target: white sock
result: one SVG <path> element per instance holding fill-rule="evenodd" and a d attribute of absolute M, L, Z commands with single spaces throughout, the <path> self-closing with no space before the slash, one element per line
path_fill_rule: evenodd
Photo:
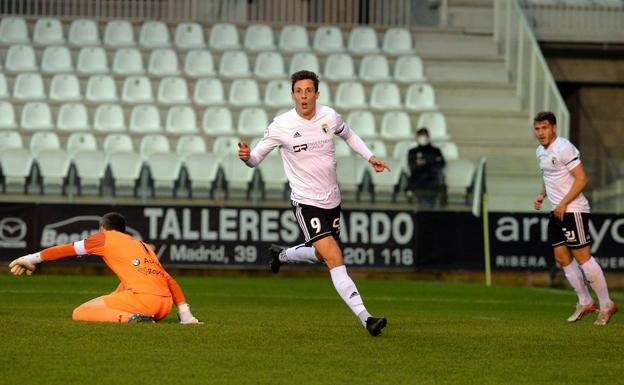
<path fill-rule="evenodd" d="M 610 298 L 604 274 L 600 266 L 592 256 L 589 260 L 580 266 L 595 293 L 598 296 L 601 310 L 606 310 L 611 306 L 612 302 Z"/>
<path fill-rule="evenodd" d="M 307 247 L 303 244 L 297 246 L 286 249 L 281 253 L 279 257 L 280 261 L 285 263 L 290 262 L 297 262 L 318 263 L 319 261 L 316 256 L 314 247 Z"/>
<path fill-rule="evenodd" d="M 366 319 L 371 316 L 366 309 L 363 303 L 363 301 L 354 283 L 347 273 L 346 267 L 345 265 L 341 265 L 330 270 L 332 281 L 338 293 L 353 312 L 360 320 L 365 327 L 366 325 Z"/>
<path fill-rule="evenodd" d="M 578 303 L 582 305 L 588 305 L 593 301 L 590 295 L 589 291 L 582 273 L 577 262 L 573 259 L 571 263 L 563 267 L 564 274 L 568 281 L 571 285 L 576 293 L 578 297 Z"/>

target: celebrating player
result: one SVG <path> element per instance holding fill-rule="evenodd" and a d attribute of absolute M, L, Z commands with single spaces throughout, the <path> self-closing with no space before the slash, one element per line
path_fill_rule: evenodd
<path fill-rule="evenodd" d="M 589 182 L 580 159 L 580 152 L 569 140 L 556 136 L 556 116 L 551 112 L 539 112 L 534 119 L 535 134 L 540 144 L 536 152 L 543 178 L 542 189 L 534 199 L 534 208 L 540 210 L 545 196 L 549 199 L 553 208 L 548 225 L 548 238 L 553 248 L 556 261 L 562 266 L 565 276 L 578 296 L 576 311 L 568 318 L 568 322 L 576 322 L 586 314 L 595 312 L 596 308 L 585 282 L 587 280 L 598 297 L 600 306 L 599 314 L 594 324 L 599 325 L 606 325 L 618 309 L 615 303 L 610 299 L 606 281 L 601 267 L 591 255 L 590 246 L 592 241 L 588 229 L 590 206 L 582 192 Z"/>
<path fill-rule="evenodd" d="M 256 167 L 274 148 L 279 147 L 282 159 L 292 192 L 291 197 L 294 212 L 305 238 L 305 244 L 287 249 L 272 247 L 272 271 L 277 272 L 282 263 L 294 261 L 323 262 L 327 265 L 334 285 L 339 294 L 373 337 L 379 335 L 387 322 L 385 318 L 373 318 L 366 309 L 362 299 L 344 264 L 342 253 L 337 241 L 340 229 L 340 209 L 341 197 L 337 182 L 334 138 L 335 134 L 347 142 L 349 146 L 369 162 L 377 173 L 389 168 L 385 162 L 375 157 L 361 139 L 350 128 L 336 111 L 331 108 L 317 104 L 319 79 L 315 73 L 308 71 L 300 71 L 292 74 L 292 97 L 295 103 L 295 108 L 276 117 L 265 131 L 264 137 L 251 152 L 246 142 L 239 144 L 239 158 L 250 167 Z"/>
<path fill-rule="evenodd" d="M 20 275 L 26 272 L 29 276 L 35 270 L 36 264 L 69 257 L 88 254 L 101 256 L 104 261 L 118 277 L 121 282 L 114 292 L 91 300 L 77 307 L 73 312 L 72 319 L 79 321 L 104 322 L 149 322 L 163 320 L 169 313 L 174 302 L 177 306 L 180 324 L 195 324 L 200 322 L 191 313 L 190 308 L 180 287 L 174 279 L 165 271 L 151 247 L 127 234 L 125 218 L 121 214 L 112 212 L 104 215 L 100 222 L 100 231 L 83 240 L 69 244 L 55 246 L 16 259 L 9 264 L 13 275 Z"/>

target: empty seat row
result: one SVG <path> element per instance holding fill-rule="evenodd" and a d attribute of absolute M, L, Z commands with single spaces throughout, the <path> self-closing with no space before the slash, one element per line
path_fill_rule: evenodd
<path fill-rule="evenodd" d="M 341 53 L 328 54 L 323 73 L 317 55 L 309 53 L 295 53 L 290 61 L 289 74 L 304 69 L 316 72 L 331 81 L 352 80 L 357 77 L 365 81 L 380 81 L 393 79 L 400 82 L 415 82 L 425 80 L 423 62 L 418 56 L 408 55 L 398 57 L 392 72 L 387 57 L 379 54 L 370 54 L 363 56 L 357 73 L 352 55 Z M 83 47 L 77 55 L 76 72 L 83 74 L 103 74 L 111 72 L 118 75 L 141 74 L 146 73 L 153 76 L 163 76 L 180 74 L 178 55 L 174 50 L 165 48 L 155 49 L 150 52 L 146 69 L 141 52 L 135 48 L 120 48 L 115 51 L 110 71 L 106 51 L 100 47 Z M 253 71 L 247 54 L 243 51 L 227 51 L 220 56 L 218 75 L 228 78 L 255 77 L 265 79 L 287 77 L 285 61 L 279 52 L 261 52 L 256 56 Z M 39 67 L 33 47 L 28 45 L 11 45 L 7 51 L 4 66 L 7 71 L 20 72 L 38 71 Z M 43 51 L 40 68 L 42 72 L 51 73 L 74 72 L 74 66 L 70 49 L 64 46 L 49 46 Z M 213 76 L 217 74 L 215 60 L 209 50 L 200 49 L 187 52 L 184 59 L 184 73 L 193 77 Z"/>
<path fill-rule="evenodd" d="M 363 26 L 355 27 L 349 31 L 346 45 L 342 31 L 337 26 L 321 26 L 314 31 L 311 45 L 308 31 L 301 25 L 287 25 L 282 28 L 276 41 L 272 27 L 262 24 L 252 24 L 246 28 L 242 41 L 238 30 L 235 25 L 228 23 L 219 23 L 212 25 L 206 40 L 204 28 L 199 23 L 183 22 L 178 24 L 170 37 L 169 29 L 163 21 L 146 21 L 140 26 L 137 42 L 133 25 L 128 20 L 109 20 L 106 25 L 103 34 L 103 44 L 110 46 L 133 46 L 138 44 L 143 47 L 166 47 L 171 45 L 172 39 L 175 46 L 182 49 L 203 48 L 207 46 L 216 50 L 243 49 L 254 51 L 278 49 L 289 52 L 313 50 L 320 52 L 338 52 L 346 50 L 355 53 L 375 53 L 381 51 L 390 54 L 407 54 L 413 52 L 412 38 L 410 32 L 403 28 L 391 28 L 385 31 L 382 38 L 381 49 L 377 32 L 371 27 Z M 100 44 L 100 32 L 96 21 L 91 19 L 75 19 L 69 26 L 66 35 L 62 23 L 56 18 L 45 17 L 38 19 L 33 28 L 32 40 L 35 44 L 46 45 L 70 44 L 80 46 Z M 31 41 L 26 21 L 20 17 L 3 17 L 0 21 L 0 43 L 6 44 L 27 43 Z"/>

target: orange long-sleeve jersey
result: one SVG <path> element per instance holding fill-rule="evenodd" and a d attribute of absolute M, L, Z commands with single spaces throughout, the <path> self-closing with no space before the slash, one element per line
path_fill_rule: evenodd
<path fill-rule="evenodd" d="M 172 296 L 173 302 L 178 305 L 187 301 L 179 285 L 164 269 L 151 247 L 127 234 L 116 231 L 105 230 L 92 235 L 83 240 L 68 244 L 55 246 L 42 250 L 40 254 L 42 261 L 56 260 L 73 256 L 87 254 L 100 256 L 106 264 L 117 276 L 125 289 L 138 293 L 144 293 L 163 296 Z"/>

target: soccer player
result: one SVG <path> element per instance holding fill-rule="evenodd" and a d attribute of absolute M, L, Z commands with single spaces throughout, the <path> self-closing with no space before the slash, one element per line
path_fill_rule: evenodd
<path fill-rule="evenodd" d="M 581 162 L 579 150 L 569 140 L 557 136 L 556 116 L 551 112 L 539 112 L 534 119 L 534 130 L 539 143 L 536 153 L 543 178 L 542 189 L 534 199 L 534 208 L 539 211 L 546 196 L 553 207 L 548 226 L 548 238 L 554 250 L 555 259 L 562 267 L 566 278 L 574 289 L 578 297 L 576 311 L 568 318 L 568 322 L 576 322 L 584 316 L 597 310 L 585 282 L 587 280 L 599 299 L 600 310 L 595 325 L 606 325 L 618 309 L 616 305 L 610 298 L 604 274 L 600 266 L 591 254 L 590 247 L 592 241 L 588 229 L 588 225 L 590 209 L 589 204 L 582 192 L 589 182 Z"/>
<path fill-rule="evenodd" d="M 127 234 L 125 218 L 120 213 L 110 212 L 101 217 L 99 231 L 83 240 L 68 244 L 54 246 L 16 259 L 9 264 L 13 275 L 20 275 L 26 272 L 29 276 L 35 269 L 37 264 L 69 257 L 88 254 L 100 256 L 106 264 L 117 276 L 121 282 L 114 292 L 91 300 L 74 309 L 72 319 L 79 321 L 104 322 L 150 322 L 162 320 L 169 314 L 174 302 L 177 306 L 180 324 L 194 324 L 201 323 L 191 313 L 190 308 L 180 287 L 174 279 L 165 271 L 151 247 Z"/>
<path fill-rule="evenodd" d="M 315 73 L 308 71 L 299 71 L 292 75 L 291 94 L 296 107 L 276 117 L 266 130 L 263 138 L 252 151 L 246 143 L 239 143 L 239 158 L 250 167 L 255 167 L 275 148 L 279 148 L 291 189 L 291 199 L 294 212 L 305 238 L 305 244 L 287 249 L 272 246 L 272 271 L 277 272 L 282 263 L 295 261 L 324 262 L 327 266 L 336 290 L 371 335 L 378 336 L 387 323 L 386 319 L 372 317 L 364 305 L 361 297 L 344 264 L 342 253 L 337 241 L 340 229 L 340 209 L 341 197 L 337 182 L 334 136 L 338 136 L 372 165 L 375 171 L 381 172 L 389 168 L 385 162 L 375 157 L 361 139 L 356 135 L 335 110 L 326 106 L 317 105 L 319 80 Z"/>

